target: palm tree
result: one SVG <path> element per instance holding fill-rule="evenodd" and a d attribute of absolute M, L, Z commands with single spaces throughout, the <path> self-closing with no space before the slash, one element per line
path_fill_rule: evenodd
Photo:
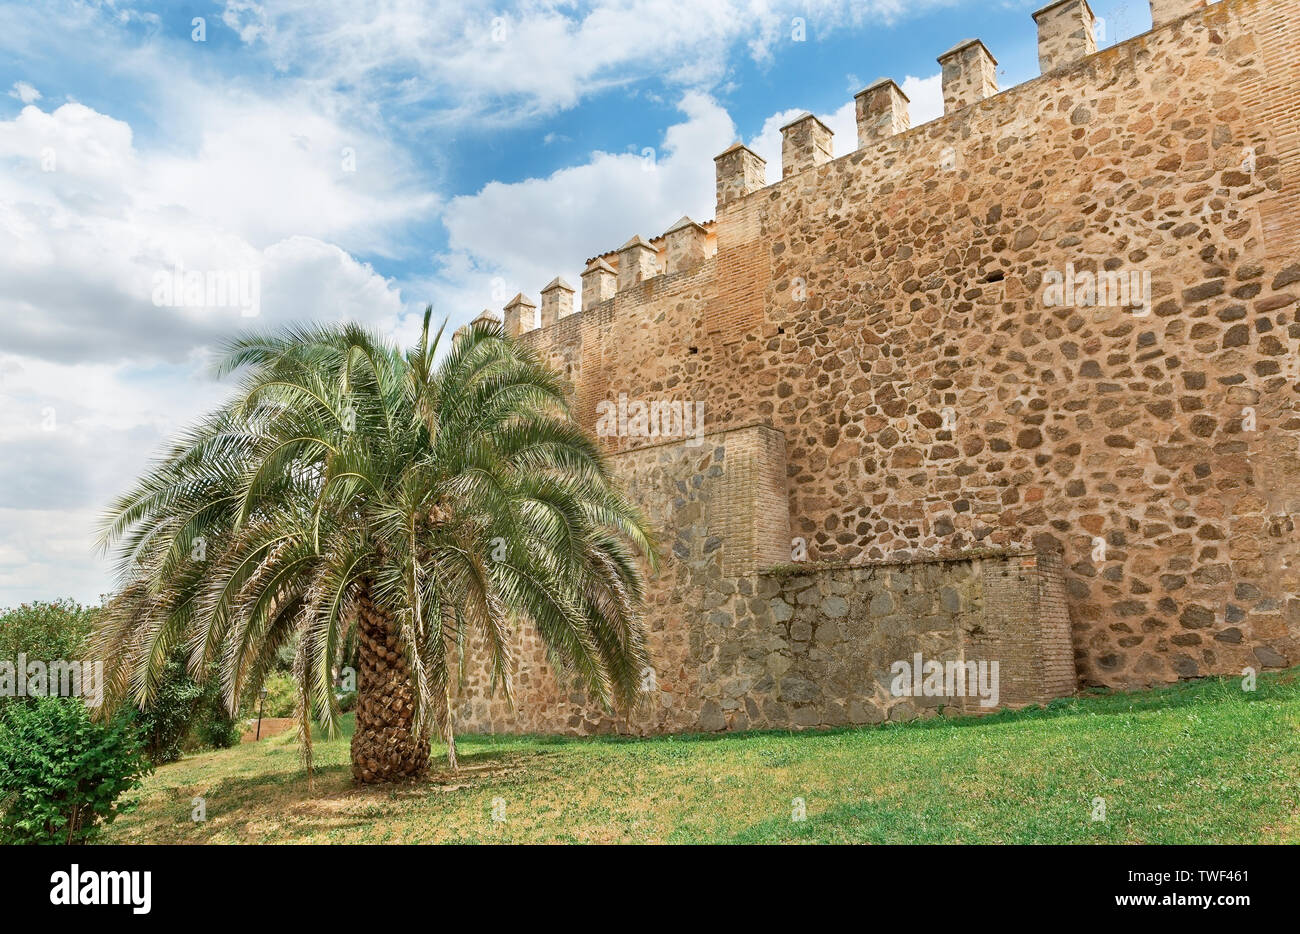
<path fill-rule="evenodd" d="M 100 547 L 115 554 L 122 587 L 93 635 L 111 699 L 145 705 L 156 691 L 172 648 L 183 647 L 196 678 L 216 666 L 228 709 L 260 686 L 280 647 L 298 637 L 293 669 L 299 689 L 299 731 L 310 775 L 312 716 L 335 736 L 340 717 L 332 679 L 346 643 L 355 638 L 359 659 L 352 771 L 358 783 L 417 777 L 427 769 L 431 728 L 437 725 L 456 767 L 449 692 L 470 631 L 481 632 L 494 689 L 510 694 L 512 624 L 532 624 L 558 667 L 578 675 L 593 700 L 608 706 L 634 703 L 648 659 L 640 613 L 644 588 L 640 560 L 654 567 L 656 551 L 643 519 L 615 485 L 599 448 L 570 417 L 563 379 L 490 322 L 477 323 L 435 364 L 442 328 L 431 341 L 427 310 L 420 342 L 405 355 L 357 325 L 304 328 L 234 340 L 217 369 L 220 375 L 242 374 L 236 397 L 186 433 L 111 509 L 100 528 Z"/>

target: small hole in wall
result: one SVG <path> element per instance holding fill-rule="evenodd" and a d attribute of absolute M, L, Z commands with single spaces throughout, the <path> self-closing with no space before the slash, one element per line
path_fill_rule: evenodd
<path fill-rule="evenodd" d="M 996 270 L 991 272 L 984 278 L 984 282 L 989 283 L 995 283 L 1005 281 L 1005 273 L 1001 270 Z"/>
<path fill-rule="evenodd" d="M 688 348 L 689 354 L 698 354 L 698 347 L 692 346 Z"/>
<path fill-rule="evenodd" d="M 782 326 L 778 326 L 777 333 L 779 335 L 783 335 L 785 332 L 785 328 Z"/>

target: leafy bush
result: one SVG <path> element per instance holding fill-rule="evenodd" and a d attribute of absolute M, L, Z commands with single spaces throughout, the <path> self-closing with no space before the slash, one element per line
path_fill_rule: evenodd
<path fill-rule="evenodd" d="M 221 699 L 219 681 L 214 677 L 209 680 L 198 704 L 191 737 L 203 747 L 220 749 L 233 747 L 239 743 L 242 731 L 240 721 L 235 717 L 230 715 Z"/>
<path fill-rule="evenodd" d="M 57 659 L 75 660 L 81 658 L 98 608 L 85 608 L 70 599 L 48 602 L 35 602 L 0 610 L 0 658 L 14 660 L 19 653 L 25 653 L 28 658 L 46 661 Z"/>
<path fill-rule="evenodd" d="M 190 731 L 198 703 L 204 694 L 203 688 L 196 683 L 187 671 L 183 652 L 173 653 L 164 669 L 163 678 L 153 699 L 137 718 L 147 754 L 155 765 L 176 761 L 182 756 L 184 739 Z"/>
<path fill-rule="evenodd" d="M 262 686 L 268 691 L 263 705 L 256 693 L 252 695 L 248 716 L 257 717 L 260 709 L 263 717 L 290 717 L 295 715 L 298 692 L 297 684 L 289 674 L 272 671 L 266 675 Z"/>
<path fill-rule="evenodd" d="M 128 805 L 117 802 L 122 794 L 137 787 L 151 767 L 140 745 L 138 728 L 128 713 L 104 723 L 93 722 L 82 699 L 44 696 L 29 703 L 7 705 L 0 717 L 0 842 L 7 844 L 62 844 L 91 842 Z"/>
<path fill-rule="evenodd" d="M 0 610 L 0 659 L 17 665 L 19 654 L 25 655 L 27 661 L 51 662 L 57 660 L 74 661 L 82 659 L 98 608 L 85 608 L 70 599 L 48 602 L 35 602 Z M 0 707 L 13 699 L 0 696 Z"/>
<path fill-rule="evenodd" d="M 356 691 L 349 691 L 340 695 L 338 699 L 338 705 L 341 713 L 345 713 L 351 711 L 355 708 L 357 697 Z"/>
<path fill-rule="evenodd" d="M 240 736 L 239 722 L 227 712 L 221 699 L 221 688 L 215 665 L 201 685 L 189 674 L 184 651 L 179 649 L 169 659 L 163 674 L 163 679 L 153 700 L 138 718 L 147 752 L 155 765 L 177 761 L 184 751 L 199 748 L 227 748 L 238 743 Z"/>

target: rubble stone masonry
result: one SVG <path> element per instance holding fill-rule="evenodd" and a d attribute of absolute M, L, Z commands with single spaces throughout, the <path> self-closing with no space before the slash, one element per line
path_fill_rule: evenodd
<path fill-rule="evenodd" d="M 665 274 L 663 237 L 657 276 L 642 249 L 614 295 L 524 336 L 574 381 L 577 418 L 594 428 L 597 402 L 618 399 L 702 402 L 707 433 L 699 444 L 671 438 L 608 437 L 613 463 L 661 536 L 666 556 L 647 607 L 655 676 L 643 708 L 624 717 L 595 710 L 557 681 L 532 638 L 520 632 L 516 704 L 512 712 L 472 673 L 457 702 L 460 729 L 582 732 L 830 726 L 970 708 L 970 701 L 889 694 L 889 665 L 921 651 L 929 660 L 1000 659 L 1003 704 L 1037 703 L 1094 683 L 1123 688 L 1300 663 L 1300 32 L 1300 4 L 1291 0 L 1228 0 L 1209 6 L 1158 1 L 1156 29 L 1095 53 L 1075 24 L 1091 20 L 1083 1 L 1048 4 L 1038 19 L 1047 75 L 997 94 L 987 85 L 985 47 L 965 43 L 944 59 L 951 109 L 941 120 L 883 135 L 879 108 L 862 107 L 865 147 L 821 162 L 820 143 L 798 150 L 799 168 L 764 188 L 759 157 L 734 146 L 717 161 L 719 203 L 707 259 Z"/>

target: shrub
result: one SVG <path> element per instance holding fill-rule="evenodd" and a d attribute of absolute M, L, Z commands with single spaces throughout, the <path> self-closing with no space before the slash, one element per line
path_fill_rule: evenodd
<path fill-rule="evenodd" d="M 70 599 L 48 602 L 35 602 L 0 610 L 0 659 L 17 665 L 19 654 L 25 655 L 27 662 L 36 661 L 49 662 L 57 660 L 74 661 L 81 660 L 87 647 L 88 636 L 98 610 L 84 607 Z M 7 704 L 13 698 L 0 696 L 0 706 Z"/>
<path fill-rule="evenodd" d="M 137 718 L 147 754 L 155 765 L 176 761 L 182 756 L 184 739 L 190 731 L 198 703 L 205 693 L 187 672 L 183 651 L 172 655 L 164 669 L 163 678 L 153 699 Z"/>
<path fill-rule="evenodd" d="M 148 754 L 155 765 L 169 763 L 179 759 L 184 751 L 200 748 L 227 748 L 238 743 L 240 736 L 239 723 L 226 710 L 221 699 L 221 686 L 215 663 L 203 683 L 198 683 L 189 673 L 184 650 L 176 650 L 164 669 L 163 679 L 153 700 L 138 718 Z"/>
<path fill-rule="evenodd" d="M 94 723 L 82 699 L 44 696 L 29 703 L 8 705 L 0 717 L 0 841 L 6 844 L 62 844 L 91 842 L 128 804 L 118 803 L 120 795 L 137 787 L 151 768 L 139 742 L 138 729 L 129 714 L 120 715 L 105 723 Z"/>
<path fill-rule="evenodd" d="M 221 699 L 218 679 L 214 677 L 209 679 L 198 704 L 191 737 L 203 747 L 220 749 L 234 746 L 239 743 L 242 731 L 240 721 L 235 717 L 230 715 Z"/>
<path fill-rule="evenodd" d="M 85 608 L 70 599 L 48 602 L 35 602 L 0 610 L 0 658 L 14 660 L 19 653 L 25 653 L 28 658 L 46 661 L 57 659 L 75 660 L 81 659 L 97 612 L 96 608 Z"/>
<path fill-rule="evenodd" d="M 289 674 L 273 671 L 267 674 L 262 685 L 268 693 L 263 704 L 257 693 L 252 693 L 248 704 L 245 709 L 245 716 L 256 718 L 260 709 L 262 717 L 290 717 L 295 715 L 298 692 L 297 684 Z"/>

